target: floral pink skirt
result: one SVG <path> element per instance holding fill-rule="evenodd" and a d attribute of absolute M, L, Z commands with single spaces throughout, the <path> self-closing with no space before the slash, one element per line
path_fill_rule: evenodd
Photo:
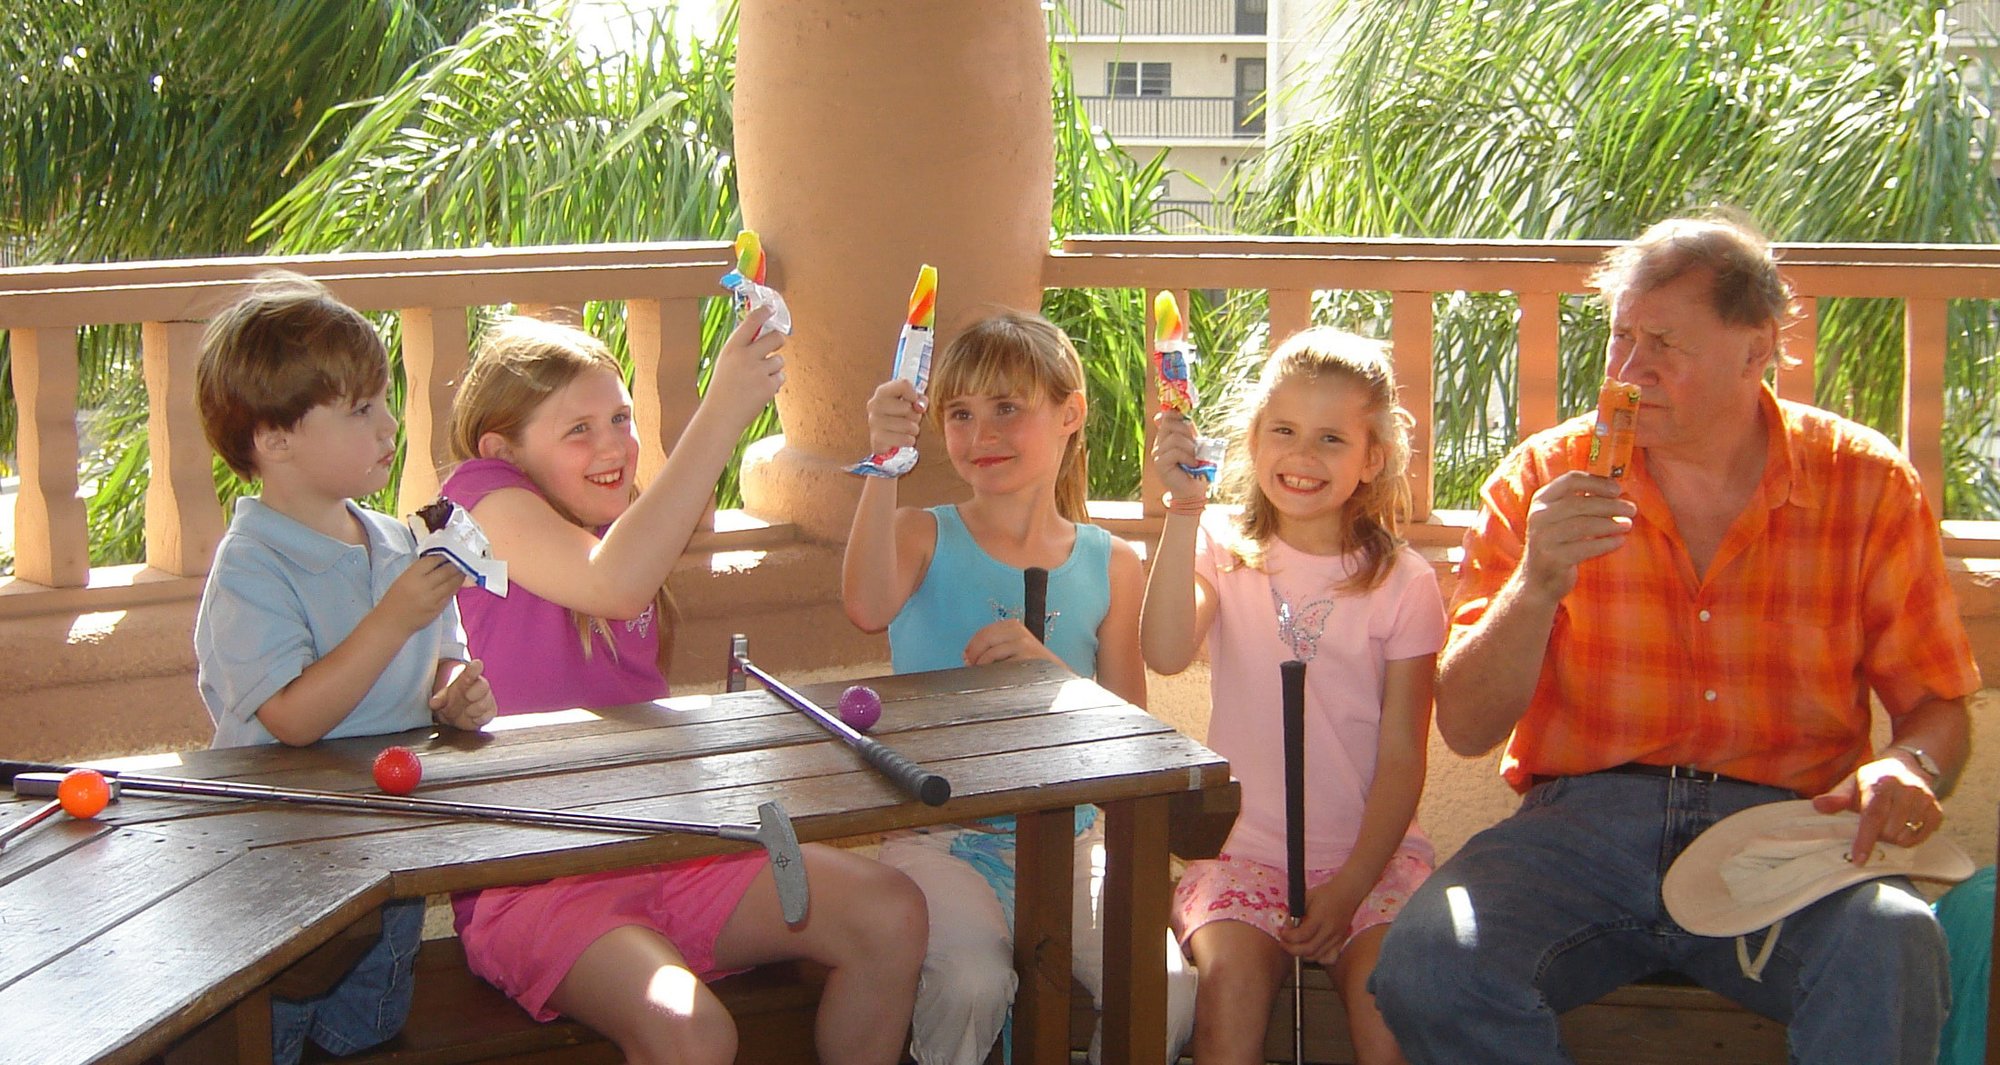
<path fill-rule="evenodd" d="M 1275 938 L 1291 922 L 1284 869 L 1223 853 L 1215 859 L 1190 862 L 1176 889 L 1169 920 L 1183 947 L 1198 928 L 1217 920 L 1237 920 L 1258 928 Z M 1414 891 L 1433 871 L 1428 846 L 1413 846 L 1407 839 L 1391 857 L 1375 886 L 1356 909 L 1346 937 L 1350 940 L 1373 926 L 1390 923 Z M 1337 867 L 1307 870 L 1308 888 L 1324 883 L 1340 871 Z"/>

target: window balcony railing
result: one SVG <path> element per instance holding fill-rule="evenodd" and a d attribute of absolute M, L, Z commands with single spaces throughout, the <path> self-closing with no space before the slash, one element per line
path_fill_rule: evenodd
<path fill-rule="evenodd" d="M 1264 115 L 1258 100 L 1243 97 L 1137 96 L 1083 96 L 1082 101 L 1089 121 L 1119 138 L 1256 139 L 1264 134 Z"/>
<path fill-rule="evenodd" d="M 486 305 L 565 306 L 596 300 L 624 301 L 639 425 L 656 427 L 642 442 L 642 473 L 655 473 L 695 406 L 701 307 L 732 255 L 726 243 L 705 242 L 0 269 L 0 327 L 9 330 L 19 426 L 15 577 L 0 579 L 0 619 L 58 609 L 106 610 L 195 597 L 224 523 L 212 480 L 211 455 L 195 419 L 193 377 L 203 320 L 263 270 L 280 267 L 316 277 L 352 306 L 399 316 L 407 390 L 404 417 L 410 455 L 443 459 L 451 389 L 469 358 L 468 308 Z M 1607 245 L 1589 242 L 1328 241 L 1270 238 L 1099 237 L 1070 240 L 1044 264 L 1046 287 L 1169 289 L 1221 289 L 1267 291 L 1271 332 L 1280 335 L 1308 324 L 1315 291 L 1343 289 L 1392 293 L 1390 342 L 1416 421 L 1412 474 L 1420 543 L 1443 547 L 1457 539 L 1456 515 L 1432 514 L 1433 299 L 1452 292 L 1513 293 L 1519 302 L 1518 435 L 1557 423 L 1559 298 L 1585 292 L 1584 278 Z M 1787 340 L 1802 364 L 1777 379 L 1781 395 L 1806 396 L 1817 354 L 1817 299 L 1832 297 L 1888 298 L 1903 304 L 1906 341 L 1901 439 L 1935 501 L 1941 496 L 1946 310 L 1953 299 L 2000 299 L 2000 249 L 1929 246 L 1791 245 L 1781 247 L 1787 273 L 1804 298 L 1805 314 Z M 86 325 L 141 323 L 152 474 L 147 494 L 144 565 L 91 570 L 79 474 L 77 330 Z M 2000 522 L 1946 522 L 1946 551 L 1957 556 L 2000 559 Z M 769 535 L 768 530 L 739 531 L 733 515 L 699 537 L 692 551 L 721 553 Z M 434 496 L 438 484 L 430 462 L 407 462 L 399 501 L 406 512 Z M 1103 508 L 1134 519 L 1115 523 L 1129 535 L 1148 535 L 1147 517 L 1160 514 L 1160 488 L 1148 480 L 1139 504 Z"/>
<path fill-rule="evenodd" d="M 1155 36 L 1263 36 L 1266 32 L 1266 5 L 1259 0 L 1062 0 L 1053 24 L 1058 36 L 1113 37 Z"/>

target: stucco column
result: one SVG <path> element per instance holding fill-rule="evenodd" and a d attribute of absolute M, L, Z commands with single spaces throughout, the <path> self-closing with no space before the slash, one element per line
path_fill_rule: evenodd
<path fill-rule="evenodd" d="M 794 522 L 816 540 L 844 540 L 860 484 L 841 469 L 866 454 L 865 401 L 889 372 L 905 305 L 921 263 L 939 268 L 938 345 L 993 305 L 1038 309 L 1050 219 L 1054 139 L 1044 12 L 1027 0 L 745 0 L 741 6 L 734 118 L 745 222 L 760 233 L 795 320 L 778 409 L 785 433 L 747 456 L 742 480 L 747 508 L 762 518 Z M 919 468 L 903 480 L 901 501 L 930 504 L 963 494 L 937 438 L 926 432 Z"/>

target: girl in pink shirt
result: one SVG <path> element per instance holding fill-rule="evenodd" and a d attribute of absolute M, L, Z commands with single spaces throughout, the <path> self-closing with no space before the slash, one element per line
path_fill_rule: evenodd
<path fill-rule="evenodd" d="M 1294 956 L 1326 966 L 1345 1002 L 1358 1062 L 1373 1065 L 1404 1060 L 1366 988 L 1388 923 L 1432 867 L 1432 849 L 1413 822 L 1425 775 L 1433 674 L 1447 626 L 1435 575 L 1398 535 L 1408 509 L 1409 416 L 1397 406 L 1392 366 L 1381 344 L 1318 327 L 1291 337 L 1266 362 L 1224 466 L 1221 488 L 1244 507 L 1239 518 L 1203 520 L 1208 484 L 1180 467 L 1194 462 L 1194 433 L 1184 416 L 1163 412 L 1152 461 L 1169 489 L 1168 515 L 1150 573 L 1140 626 L 1146 664 L 1160 673 L 1179 673 L 1207 639 L 1214 700 L 1207 743 L 1229 760 L 1242 789 L 1242 809 L 1218 859 L 1192 863 L 1176 891 L 1173 925 L 1201 973 L 1193 1045 L 1197 1063 L 1260 1061 L 1273 1002 Z M 1307 661 L 1305 847 L 1307 913 L 1289 914 L 1279 664 L 1289 658 Z"/>
<path fill-rule="evenodd" d="M 484 598 L 470 639 L 512 647 L 518 668 L 490 678 L 503 714 L 561 704 L 563 691 L 589 706 L 639 702 L 665 695 L 674 610 L 664 590 L 739 435 L 782 385 L 781 333 L 756 336 L 768 310 L 748 315 L 716 356 L 708 390 L 661 471 L 642 492 L 635 484 L 639 447 L 621 367 L 596 338 L 566 327 L 524 319 L 503 323 L 488 336 L 455 400 L 450 445 L 461 466 L 445 483 L 446 495 L 467 506 L 510 571 L 510 595 Z M 819 1061 L 886 1065 L 897 1059 L 911 1015 L 927 934 L 921 893 L 905 875 L 848 852 L 809 844 L 803 850 L 813 897 L 808 917 L 796 927 L 784 923 L 769 863 L 756 851 L 460 894 L 453 903 L 469 966 L 542 1020 L 567 1013 L 616 1041 L 627 1062 L 729 1063 L 738 1053 L 735 1023 L 702 980 L 767 962 L 807 958 L 829 967 L 815 1028 Z"/>

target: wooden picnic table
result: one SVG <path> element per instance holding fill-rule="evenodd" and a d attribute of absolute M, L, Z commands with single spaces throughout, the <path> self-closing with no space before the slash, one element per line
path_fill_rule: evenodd
<path fill-rule="evenodd" d="M 876 736 L 952 781 L 952 800 L 935 809 L 909 800 L 818 726 L 761 690 L 615 708 L 503 719 L 479 734 L 437 730 L 324 742 L 308 748 L 259 747 L 186 753 L 145 773 L 373 793 L 371 762 L 381 748 L 401 742 L 424 759 L 423 795 L 455 800 L 704 822 L 756 823 L 759 803 L 779 799 L 805 842 L 1009 813 L 1020 815 L 1015 1052 L 1022 1062 L 1068 1062 L 1071 818 L 1076 804 L 1102 805 L 1107 823 L 1105 1060 L 1151 1064 L 1164 1056 L 1168 798 L 1181 793 L 1227 794 L 1228 768 L 1220 757 L 1096 685 L 1039 660 L 865 680 L 885 701 Z M 0 1062 L 100 1062 L 268 1060 L 268 1000 L 273 987 L 371 931 L 384 901 L 686 858 L 747 846 L 698 835 L 629 836 L 580 830 L 133 793 L 90 822 L 57 817 L 0 850 Z M 0 829 L 43 802 L 0 795 Z M 800 686 L 822 706 L 835 702 L 845 683 Z"/>

